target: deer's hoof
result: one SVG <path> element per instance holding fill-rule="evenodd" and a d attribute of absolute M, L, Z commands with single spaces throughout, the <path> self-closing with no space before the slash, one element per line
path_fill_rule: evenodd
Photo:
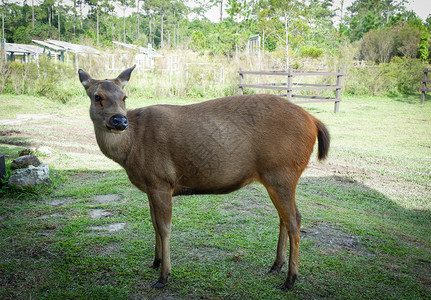
<path fill-rule="evenodd" d="M 280 273 L 284 264 L 285 263 L 279 264 L 275 264 L 274 262 L 274 264 L 270 269 L 268 272 L 270 274 L 275 274 Z"/>
<path fill-rule="evenodd" d="M 296 275 L 292 276 L 291 276 L 290 280 L 288 276 L 288 278 L 279 288 L 284 291 L 289 291 L 293 289 L 295 282 L 297 278 L 297 276 Z"/>

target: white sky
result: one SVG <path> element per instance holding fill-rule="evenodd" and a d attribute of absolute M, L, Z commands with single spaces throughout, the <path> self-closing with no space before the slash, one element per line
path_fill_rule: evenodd
<path fill-rule="evenodd" d="M 407 9 L 412 10 L 423 20 L 427 20 L 426 19 L 431 13 L 431 1 L 429 0 L 409 0 L 407 4 L 406 5 Z"/>

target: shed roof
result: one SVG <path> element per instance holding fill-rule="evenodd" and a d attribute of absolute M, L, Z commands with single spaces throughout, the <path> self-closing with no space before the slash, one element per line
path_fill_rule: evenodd
<path fill-rule="evenodd" d="M 5 50 L 7 53 L 22 54 L 20 55 L 27 54 L 42 54 L 43 52 L 43 48 L 33 45 L 18 44 L 12 43 L 5 43 Z"/>
<path fill-rule="evenodd" d="M 155 49 L 151 47 L 151 45 L 147 48 L 140 46 L 115 41 L 111 41 L 115 44 L 121 46 L 125 48 L 134 49 L 132 50 L 137 50 L 141 53 L 155 57 L 163 57 L 163 55 L 156 51 L 155 50 Z"/>
<path fill-rule="evenodd" d="M 83 45 L 75 44 L 63 41 L 55 40 L 46 40 L 48 43 L 64 48 L 66 51 L 76 53 L 98 54 L 102 53 L 98 50 L 92 47 Z"/>
<path fill-rule="evenodd" d="M 37 40 L 32 40 L 34 43 L 55 51 L 62 52 L 82 53 L 89 54 L 98 54 L 102 53 L 98 50 L 94 48 L 88 46 L 76 44 L 71 43 L 62 41 L 54 40 L 47 40 L 43 41 Z"/>

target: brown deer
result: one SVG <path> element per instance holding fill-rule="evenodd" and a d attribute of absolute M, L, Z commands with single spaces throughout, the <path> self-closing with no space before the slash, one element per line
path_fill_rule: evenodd
<path fill-rule="evenodd" d="M 325 159 L 329 149 L 329 134 L 324 124 L 298 106 L 278 96 L 272 95 L 249 95 L 228 97 L 185 106 L 167 105 L 156 105 L 128 111 L 125 104 L 126 96 L 123 89 L 130 79 L 134 66 L 120 73 L 115 80 L 95 80 L 87 73 L 79 69 L 79 78 L 91 100 L 90 115 L 94 125 L 97 142 L 102 152 L 125 169 L 131 182 L 148 195 L 152 221 L 155 231 L 155 256 L 152 268 L 161 268 L 160 277 L 153 287 L 162 288 L 167 284 L 171 271 L 169 241 L 172 219 L 172 196 L 180 195 L 229 193 L 255 181 L 264 185 L 279 214 L 280 227 L 276 258 L 269 272 L 280 272 L 286 261 L 286 250 L 288 236 L 290 241 L 288 275 L 281 288 L 285 290 L 292 288 L 298 274 L 298 258 L 301 216 L 295 202 L 295 192 L 298 180 L 309 161 L 317 137 L 318 141 L 318 159 Z"/>

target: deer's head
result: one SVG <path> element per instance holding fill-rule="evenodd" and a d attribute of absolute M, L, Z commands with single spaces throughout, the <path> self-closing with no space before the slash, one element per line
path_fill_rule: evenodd
<path fill-rule="evenodd" d="M 98 80 L 94 79 L 87 73 L 81 69 L 78 70 L 79 78 L 87 93 L 91 101 L 90 112 L 90 116 L 95 127 L 100 130 L 107 130 L 116 133 L 121 133 L 128 127 L 127 112 L 125 104 L 126 95 L 123 90 L 130 78 L 132 72 L 136 66 L 135 64 L 134 66 L 123 71 L 117 78 L 113 79 Z"/>

